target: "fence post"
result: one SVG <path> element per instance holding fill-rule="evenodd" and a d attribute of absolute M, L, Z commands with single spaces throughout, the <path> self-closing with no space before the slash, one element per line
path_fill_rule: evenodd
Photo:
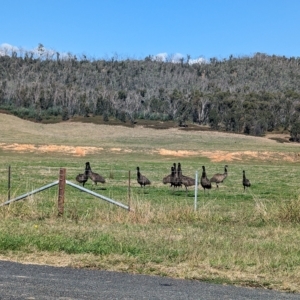
<path fill-rule="evenodd" d="M 65 191 L 66 177 L 66 169 L 64 168 L 60 168 L 59 177 L 59 185 L 58 202 L 58 216 L 62 216 L 64 213 L 64 195 Z"/>
<path fill-rule="evenodd" d="M 130 212 L 131 197 L 131 173 L 129 169 L 128 176 L 128 209 Z"/>
<path fill-rule="evenodd" d="M 195 191 L 194 206 L 194 211 L 198 210 L 197 209 L 197 200 L 198 184 L 198 171 L 196 171 L 195 178 Z"/>
<path fill-rule="evenodd" d="M 11 184 L 11 167 L 9 164 L 8 171 L 8 200 L 10 200 L 10 196 Z"/>

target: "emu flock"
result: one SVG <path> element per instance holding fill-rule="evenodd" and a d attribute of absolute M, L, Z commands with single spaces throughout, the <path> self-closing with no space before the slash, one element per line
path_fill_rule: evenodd
<path fill-rule="evenodd" d="M 105 181 L 104 177 L 103 177 L 97 173 L 94 173 L 92 170 L 89 162 L 86 162 L 85 172 L 82 174 L 78 174 L 76 177 L 77 182 L 82 183 L 82 184 L 84 188 L 84 185 L 87 181 L 90 178 L 96 186 L 98 182 L 103 183 L 105 183 Z"/>
<path fill-rule="evenodd" d="M 170 184 L 170 187 L 173 187 L 173 189 L 180 187 L 185 187 L 186 192 L 188 191 L 188 187 L 195 185 L 195 180 L 194 178 L 183 175 L 181 165 L 181 163 L 174 163 L 171 167 L 171 173 L 162 179 L 163 184 Z M 219 188 L 219 184 L 224 182 L 228 175 L 228 170 L 227 172 L 228 165 L 225 165 L 224 169 L 224 173 L 216 173 L 209 179 L 206 173 L 205 166 L 202 166 L 202 173 L 200 183 L 205 192 L 206 188 L 208 190 L 212 188 L 212 183 L 216 183 L 216 188 Z M 89 162 L 86 162 L 85 171 L 81 174 L 76 175 L 76 181 L 80 183 L 84 186 L 86 182 L 90 179 L 96 186 L 98 182 L 101 183 L 106 183 L 104 177 L 92 171 L 91 167 Z M 141 174 L 139 166 L 137 167 L 137 182 L 140 186 L 144 188 L 148 185 L 151 185 L 151 181 L 145 176 Z M 243 172 L 242 182 L 245 192 L 245 189 L 251 186 L 250 180 L 246 178 L 245 171 L 244 169 Z"/>

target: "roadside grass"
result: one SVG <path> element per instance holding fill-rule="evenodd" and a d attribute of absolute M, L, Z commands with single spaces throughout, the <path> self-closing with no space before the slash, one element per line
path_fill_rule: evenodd
<path fill-rule="evenodd" d="M 107 182 L 103 185 L 92 186 L 90 179 L 84 186 L 124 204 L 129 202 L 128 183 L 128 174 L 131 173 L 130 203 L 134 211 L 128 212 L 67 185 L 65 193 L 65 215 L 58 218 L 57 209 L 58 188 L 54 187 L 22 200 L 0 208 L 0 258 L 20 261 L 112 270 L 137 273 L 152 274 L 282 290 L 290 292 L 300 292 L 300 255 L 299 246 L 300 230 L 299 163 L 297 159 L 298 147 L 267 140 L 234 135 L 229 140 L 227 135 L 209 135 L 192 132 L 179 133 L 169 132 L 134 128 L 114 129 L 121 132 L 108 132 L 97 141 L 93 140 L 87 124 L 82 125 L 89 133 L 78 137 L 79 127 L 69 133 L 67 142 L 75 146 L 86 145 L 104 147 L 102 152 L 76 158 L 68 153 L 35 153 L 0 150 L 0 203 L 7 201 L 7 166 L 11 165 L 11 199 L 58 179 L 59 167 L 67 168 L 67 179 L 75 183 L 75 175 L 83 172 L 86 161 L 90 161 L 93 170 L 104 176 Z M 205 165 L 209 177 L 224 170 L 224 165 L 228 164 L 228 177 L 217 190 L 215 186 L 207 193 L 199 186 L 198 193 L 197 210 L 194 212 L 194 187 L 189 188 L 188 192 L 181 188 L 174 189 L 162 184 L 162 178 L 170 173 L 172 162 L 181 162 L 184 174 L 194 178 L 196 170 L 201 177 L 201 166 Z M 271 151 L 270 159 L 262 159 L 258 156 L 245 156 L 240 160 L 230 160 L 213 161 L 205 156 L 190 155 L 184 156 L 161 155 L 153 150 L 164 147 L 174 150 L 220 149 L 222 143 L 227 152 L 252 150 L 263 153 Z M 17 143 L 39 143 L 40 131 L 49 138 L 47 143 L 57 143 L 56 134 L 63 140 L 64 128 L 61 134 L 57 126 L 50 124 L 44 132 L 39 124 L 25 123 L 22 128 L 33 135 L 24 135 L 24 139 L 18 139 Z M 151 180 L 152 184 L 143 189 L 136 182 L 136 166 L 141 167 L 141 172 Z M 242 184 L 242 172 L 244 168 L 252 186 L 244 192 Z M 282 152 L 296 158 L 288 161 L 280 158 Z M 2 143 L 12 142 L 12 138 L 6 131 Z M 109 151 L 112 147 L 125 149 L 129 151 Z M 138 139 L 149 132 L 149 138 Z M 99 130 L 93 135 L 98 136 Z M 95 131 L 93 124 L 91 131 Z"/>

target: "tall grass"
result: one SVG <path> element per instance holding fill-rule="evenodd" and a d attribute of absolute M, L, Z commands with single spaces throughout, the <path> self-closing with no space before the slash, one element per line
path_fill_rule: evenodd
<path fill-rule="evenodd" d="M 113 207 L 106 208 L 94 206 L 93 210 L 88 208 L 85 214 L 80 214 L 77 206 L 71 206 L 62 219 L 58 217 L 53 199 L 45 199 L 45 207 L 50 207 L 48 216 L 44 214 L 37 201 L 17 203 L 1 209 L 0 246 L 1 254 L 18 259 L 21 253 L 29 253 L 41 252 L 48 259 L 50 253 L 64 253 L 76 256 L 70 265 L 92 267 L 105 265 L 107 269 L 123 270 L 126 265 L 131 271 L 171 276 L 228 282 L 249 285 L 253 285 L 298 291 L 298 285 L 300 258 L 298 249 L 299 227 L 293 218 L 288 219 L 286 215 L 293 214 L 294 208 L 286 203 L 267 208 L 263 203 L 253 202 L 252 208 L 245 211 L 240 206 L 231 211 L 221 212 L 214 203 L 204 203 L 196 213 L 189 204 L 171 203 L 166 207 L 135 199 L 133 203 L 134 212 L 129 212 Z M 80 264 L 80 255 L 85 257 Z M 112 260 L 118 256 L 118 263 Z M 86 254 L 90 255 L 87 260 Z"/>

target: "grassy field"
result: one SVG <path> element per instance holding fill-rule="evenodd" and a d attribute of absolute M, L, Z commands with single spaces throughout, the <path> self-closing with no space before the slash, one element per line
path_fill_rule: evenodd
<path fill-rule="evenodd" d="M 291 292 L 300 292 L 300 200 L 299 196 L 300 188 L 300 145 L 281 142 L 287 139 L 287 135 L 274 135 L 269 138 L 173 128 L 158 130 L 140 126 L 129 127 L 70 122 L 55 124 L 37 124 L 0 114 L 1 133 L 0 146 L 0 203 L 6 202 L 8 195 L 8 166 L 11 166 L 11 199 L 57 180 L 60 167 L 66 168 L 68 180 L 76 183 L 75 176 L 83 172 L 86 160 L 90 162 L 93 170 L 106 177 L 106 184 L 95 187 L 88 181 L 85 187 L 127 205 L 129 201 L 129 170 L 131 174 L 130 204 L 134 211 L 129 212 L 69 186 L 65 190 L 65 215 L 58 218 L 57 208 L 58 188 L 54 187 L 7 206 L 0 207 L 0 258 L 26 262 L 65 266 L 93 268 L 203 280 L 214 282 L 276 289 Z M 162 178 L 170 173 L 171 164 L 181 162 L 184 175 L 194 177 L 197 170 L 201 177 L 201 166 L 205 165 L 209 177 L 224 170 L 224 164 L 228 165 L 228 178 L 218 187 L 204 193 L 202 187 L 198 188 L 197 210 L 194 212 L 194 186 L 186 193 L 184 189 L 172 189 L 162 183 Z M 136 182 L 136 166 L 151 180 L 152 184 L 144 190 Z M 242 184 L 242 170 L 246 170 L 246 176 L 250 179 L 252 186 L 244 192 Z"/>

